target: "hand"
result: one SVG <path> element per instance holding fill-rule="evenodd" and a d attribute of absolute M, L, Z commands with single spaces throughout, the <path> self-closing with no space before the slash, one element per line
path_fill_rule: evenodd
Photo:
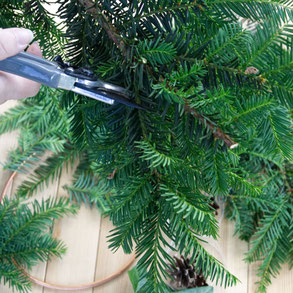
<path fill-rule="evenodd" d="M 4 102 L 9 99 L 18 99 L 35 96 L 38 92 L 40 88 L 40 84 L 21 77 L 3 72 L 0 71 L 0 104 Z M 33 39 L 33 33 L 29 30 L 21 28 L 15 28 L 1 29 L 0 27 L 0 60 L 13 56 L 19 53 L 24 50 Z M 41 50 L 38 44 L 34 43 L 28 48 L 27 52 L 38 56 L 42 56 Z"/>

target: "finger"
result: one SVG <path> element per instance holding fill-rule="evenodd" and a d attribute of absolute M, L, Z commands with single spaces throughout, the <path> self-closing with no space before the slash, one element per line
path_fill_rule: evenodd
<path fill-rule="evenodd" d="M 38 43 L 36 42 L 34 42 L 27 50 L 28 53 L 41 57 L 42 57 L 42 52 Z"/>
<path fill-rule="evenodd" d="M 30 97 L 34 96 L 38 93 L 40 88 L 40 84 L 29 80 L 24 80 L 23 87 L 23 97 Z M 27 50 L 28 53 L 41 57 L 42 57 L 42 52 L 38 43 L 36 42 L 32 44 Z"/>
<path fill-rule="evenodd" d="M 34 96 L 38 93 L 40 86 L 41 85 L 37 83 L 27 79 L 14 75 L 7 73 L 1 73 L 0 71 L 0 89 L 1 87 L 0 96 L 0 101 L 3 101 L 11 99 L 18 99 L 30 97 Z"/>
<path fill-rule="evenodd" d="M 13 94 L 12 99 L 18 99 L 30 97 L 34 96 L 38 93 L 40 88 L 40 84 L 36 82 L 30 80 L 15 76 L 15 78 L 10 76 L 8 79 L 11 82 L 7 82 L 7 86 L 13 82 L 15 83 L 14 89 L 15 87 L 16 89 Z M 36 56 L 42 57 L 42 53 L 40 47 L 38 43 L 34 43 L 28 48 L 27 52 L 31 54 L 38 55 Z"/>
<path fill-rule="evenodd" d="M 36 82 L 26 79 L 19 77 L 18 91 L 20 94 L 15 98 L 18 99 L 32 97 L 38 94 L 38 93 L 40 89 L 40 84 Z"/>
<path fill-rule="evenodd" d="M 33 39 L 34 37 L 32 31 L 22 28 L 9 28 L 7 29 L 0 29 L 0 60 L 2 60 L 11 56 L 13 56 L 24 50 Z"/>

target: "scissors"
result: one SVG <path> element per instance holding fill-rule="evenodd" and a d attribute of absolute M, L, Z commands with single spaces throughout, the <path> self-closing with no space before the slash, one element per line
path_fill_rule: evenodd
<path fill-rule="evenodd" d="M 144 108 L 130 101 L 131 93 L 124 88 L 101 80 L 95 77 L 92 71 L 84 68 L 74 68 L 68 63 L 63 62 L 61 56 L 57 56 L 51 61 L 45 59 L 25 52 L 22 52 L 14 56 L 0 61 L 0 70 L 26 78 L 50 87 L 55 88 L 73 91 L 74 92 L 111 105 L 115 104 L 116 102 L 124 104 L 130 107 L 144 110 Z"/>

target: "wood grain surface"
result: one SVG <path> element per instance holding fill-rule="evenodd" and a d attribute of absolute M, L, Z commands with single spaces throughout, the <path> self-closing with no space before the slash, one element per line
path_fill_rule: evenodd
<path fill-rule="evenodd" d="M 131 256 L 125 254 L 120 250 L 114 254 L 107 248 L 107 236 L 109 232 L 113 227 L 107 218 L 103 218 L 98 210 L 81 207 L 78 215 L 67 217 L 55 223 L 53 229 L 54 235 L 65 242 L 68 248 L 66 255 L 61 259 L 54 259 L 50 262 L 36 266 L 30 274 L 42 280 L 61 285 L 71 285 L 87 283 L 103 278 L 115 271 L 129 260 Z M 218 241 L 210 240 L 206 248 L 224 264 L 226 268 L 236 275 L 242 281 L 237 286 L 224 289 L 217 286 L 214 290 L 215 293 L 253 293 L 256 289 L 256 265 L 248 265 L 243 262 L 244 254 L 248 249 L 248 244 L 240 240 L 233 236 L 234 230 L 234 223 L 230 222 L 223 218 L 220 211 L 219 219 L 220 223 L 220 237 Z M 133 291 L 127 273 L 125 273 L 109 283 L 94 289 L 74 291 L 80 293 L 132 293 Z M 70 184 L 72 177 L 73 169 L 63 173 L 60 179 L 59 177 L 46 188 L 38 193 L 34 198 L 45 198 L 49 196 L 67 196 L 62 186 L 66 184 Z M 268 289 L 268 293 L 289 293 L 293 292 L 293 276 L 288 266 L 284 266 L 280 274 L 277 279 L 273 279 L 272 284 Z M 14 149 L 17 145 L 17 140 L 18 132 L 15 131 L 10 133 L 0 136 L 0 162 L 5 162 L 10 150 Z M 33 285 L 32 293 L 52 293 L 63 292 L 43 288 L 37 285 Z M 11 172 L 0 170 L 0 189 L 2 189 Z M 18 175 L 14 181 L 11 188 L 11 194 L 20 184 L 28 175 Z M 10 101 L 0 106 L 0 113 L 4 112 L 11 107 L 15 105 L 15 102 Z M 12 289 L 0 284 L 0 293 L 12 293 Z"/>

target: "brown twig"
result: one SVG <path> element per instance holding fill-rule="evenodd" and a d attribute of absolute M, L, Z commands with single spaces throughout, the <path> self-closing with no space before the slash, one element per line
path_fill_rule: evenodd
<path fill-rule="evenodd" d="M 122 38 L 117 31 L 117 30 L 110 22 L 107 17 L 100 9 L 97 3 L 96 5 L 92 0 L 79 0 L 80 3 L 85 7 L 86 11 L 90 14 L 96 19 L 98 20 L 101 26 L 106 32 L 109 37 L 117 46 L 120 50 L 124 57 L 126 54 L 126 47 Z"/>
<path fill-rule="evenodd" d="M 195 109 L 191 107 L 188 101 L 189 100 L 184 99 L 185 103 L 185 112 L 190 113 L 196 118 L 200 120 L 203 124 L 208 126 L 211 131 L 213 132 L 213 136 L 216 138 L 223 140 L 226 145 L 231 149 L 238 147 L 239 144 L 234 141 L 218 127 L 211 122 L 206 120 L 205 118 L 198 113 Z"/>

